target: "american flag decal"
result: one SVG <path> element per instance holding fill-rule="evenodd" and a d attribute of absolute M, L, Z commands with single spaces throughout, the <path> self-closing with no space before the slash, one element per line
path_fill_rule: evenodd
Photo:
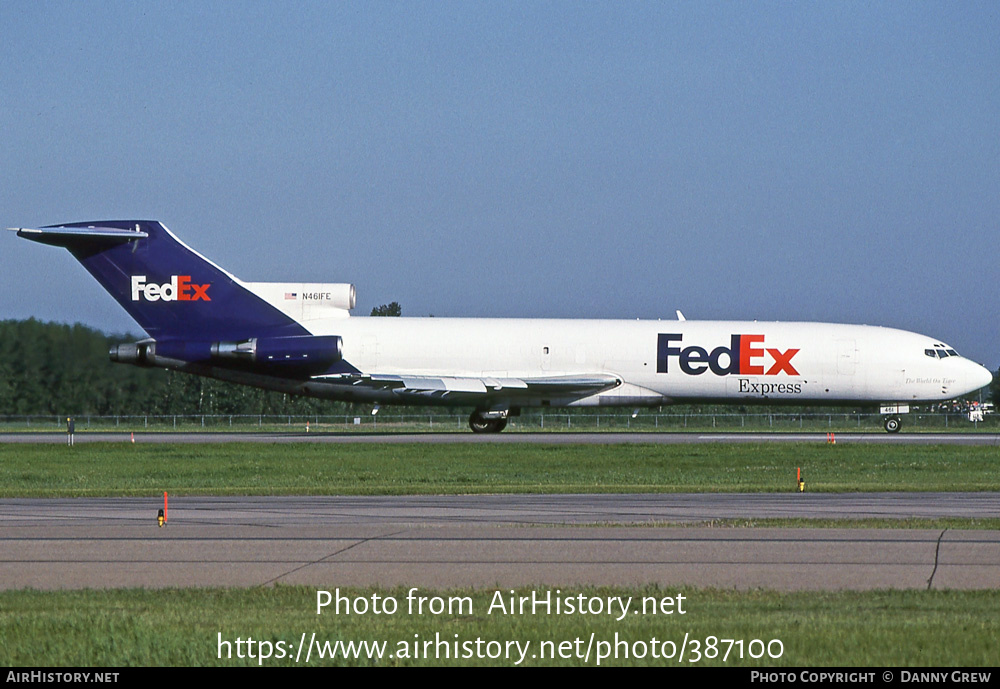
<path fill-rule="evenodd" d="M 284 296 L 285 300 L 293 300 L 297 299 L 297 293 L 291 292 L 286 292 Z"/>

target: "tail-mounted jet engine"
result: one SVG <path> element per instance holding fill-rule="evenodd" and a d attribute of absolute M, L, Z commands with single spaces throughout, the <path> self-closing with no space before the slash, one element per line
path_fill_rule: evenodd
<path fill-rule="evenodd" d="M 301 372 L 322 372 L 343 359 L 342 338 L 338 336 L 292 336 L 251 338 L 239 341 L 199 342 L 180 340 L 141 341 L 137 343 L 117 345 L 111 348 L 109 357 L 112 361 L 143 366 L 161 366 L 170 362 L 206 363 L 230 368 L 251 369 L 276 369 Z"/>
<path fill-rule="evenodd" d="M 338 336 L 295 336 L 289 337 L 253 338 L 239 342 L 216 342 L 211 344 L 210 353 L 213 359 L 229 360 L 258 365 L 295 368 L 324 369 L 342 360 L 342 338 Z"/>

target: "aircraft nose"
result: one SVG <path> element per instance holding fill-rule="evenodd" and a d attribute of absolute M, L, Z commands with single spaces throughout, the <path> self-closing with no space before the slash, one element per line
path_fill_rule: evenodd
<path fill-rule="evenodd" d="M 990 384 L 993 382 L 993 373 L 986 368 L 973 362 L 969 361 L 969 372 L 966 376 L 970 391 L 977 390 Z"/>

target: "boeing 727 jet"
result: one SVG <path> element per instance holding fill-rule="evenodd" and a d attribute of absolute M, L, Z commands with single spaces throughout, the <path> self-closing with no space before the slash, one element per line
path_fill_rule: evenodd
<path fill-rule="evenodd" d="M 531 319 L 369 318 L 349 317 L 356 300 L 354 285 L 244 282 L 186 246 L 160 222 L 131 220 L 74 223 L 35 229 L 15 228 L 19 237 L 68 249 L 144 330 L 149 338 L 112 348 L 111 361 L 170 369 L 290 394 L 374 404 L 471 406 L 470 427 L 477 432 L 500 432 L 522 408 L 604 406 L 646 407 L 693 402 L 835 405 L 880 404 L 890 433 L 900 429 L 899 415 L 912 403 L 949 400 L 989 385 L 993 375 L 936 338 L 885 327 L 803 322 L 707 321 L 635 321 Z"/>

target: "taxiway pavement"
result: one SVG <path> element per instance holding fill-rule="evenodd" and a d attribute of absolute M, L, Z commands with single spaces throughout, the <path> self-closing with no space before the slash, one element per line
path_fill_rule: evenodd
<path fill-rule="evenodd" d="M 167 527 L 157 528 L 155 516 L 163 498 L 41 499 L 0 499 L 0 585 L 4 588 L 54 588 L 258 586 L 284 582 L 321 587 L 395 585 L 443 588 L 460 586 L 595 585 L 661 584 L 790 590 L 900 588 L 995 588 L 1000 586 L 1000 530 L 756 528 L 703 525 L 714 520 L 752 520 L 764 518 L 953 517 L 990 518 L 1000 517 L 1000 493 L 789 494 L 773 495 L 528 495 L 357 497 L 174 497 L 169 503 Z"/>

